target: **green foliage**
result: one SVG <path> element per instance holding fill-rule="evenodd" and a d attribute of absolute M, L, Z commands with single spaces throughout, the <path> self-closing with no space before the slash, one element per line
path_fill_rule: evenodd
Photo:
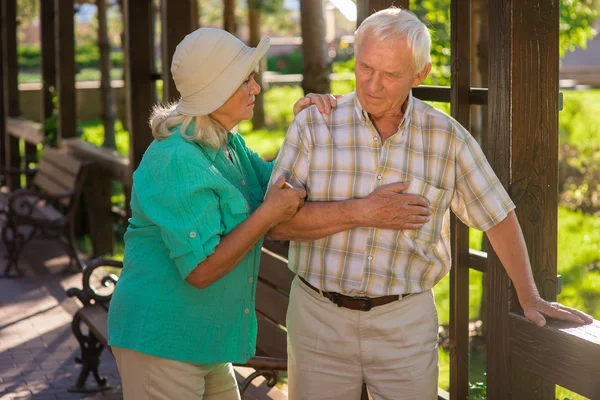
<path fill-rule="evenodd" d="M 87 68 L 98 68 L 99 64 L 99 48 L 95 43 L 89 42 L 76 45 L 75 53 L 76 68 L 80 70 Z M 41 64 L 41 49 L 39 44 L 20 44 L 17 49 L 18 55 L 18 60 L 19 68 L 23 70 L 34 69 L 39 69 Z M 123 60 L 123 52 L 119 49 L 113 49 L 110 55 L 113 67 L 121 67 Z"/>
<path fill-rule="evenodd" d="M 301 51 L 296 49 L 291 52 L 287 54 L 275 55 L 267 57 L 267 70 L 270 71 L 278 72 L 282 74 L 301 74 L 303 71 L 303 57 Z"/>
<path fill-rule="evenodd" d="M 487 383 L 484 376 L 484 380 L 474 383 L 469 382 L 469 391 L 468 400 L 485 400 L 487 397 Z"/>
<path fill-rule="evenodd" d="M 97 146 L 101 147 L 104 139 L 104 129 L 102 121 L 98 119 L 99 120 L 88 120 L 81 123 L 82 132 L 81 138 Z M 129 152 L 129 133 L 123 126 L 121 121 L 117 120 L 115 123 L 115 138 L 118 152 L 127 157 Z"/>
<path fill-rule="evenodd" d="M 261 10 L 260 11 L 265 14 L 275 14 L 282 11 L 283 7 L 283 0 L 248 0 L 247 3 L 249 8 Z"/>
<path fill-rule="evenodd" d="M 560 10 L 560 54 L 562 58 L 567 51 L 574 51 L 577 47 L 586 48 L 586 44 L 587 40 L 592 39 L 596 33 L 592 26 L 593 21 L 600 16 L 600 2 L 596 0 L 562 0 Z"/>
<path fill-rule="evenodd" d="M 410 0 L 410 10 L 420 19 L 426 23 L 429 29 L 432 39 L 431 57 L 432 61 L 432 71 L 423 83 L 425 85 L 441 85 L 450 86 L 450 80 L 450 0 L 430 0 L 424 1 Z"/>
<path fill-rule="evenodd" d="M 579 209 L 592 213 L 600 210 L 600 90 L 591 90 L 583 92 L 571 91 L 564 92 L 564 108 L 559 114 L 559 131 L 560 151 L 559 155 L 560 169 L 559 186 L 561 205 L 573 209 Z"/>

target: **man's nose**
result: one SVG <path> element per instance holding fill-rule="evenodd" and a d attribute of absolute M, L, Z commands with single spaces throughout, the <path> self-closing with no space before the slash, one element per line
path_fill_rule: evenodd
<path fill-rule="evenodd" d="M 368 82 L 368 85 L 369 89 L 372 93 L 374 92 L 378 92 L 381 88 L 382 77 L 381 74 L 377 73 L 373 73 L 370 78 Z"/>

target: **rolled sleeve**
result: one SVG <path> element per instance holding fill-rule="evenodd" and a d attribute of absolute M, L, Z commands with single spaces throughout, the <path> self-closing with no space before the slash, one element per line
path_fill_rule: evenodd
<path fill-rule="evenodd" d="M 183 280 L 203 261 L 215 251 L 223 234 L 223 226 L 219 209 L 219 199 L 211 188 L 211 179 L 208 169 L 184 157 L 175 157 L 164 167 L 154 173 L 155 183 L 144 189 L 145 197 L 139 202 L 144 205 L 146 215 L 160 228 L 161 236 L 169 252 L 170 257 L 178 269 Z"/>
<path fill-rule="evenodd" d="M 271 176 L 271 181 L 275 182 L 282 174 L 293 187 L 306 189 L 309 172 L 310 158 L 312 145 L 309 135 L 305 134 L 306 131 L 296 119 L 291 125 L 287 132 L 279 154 L 275 162 Z"/>
<path fill-rule="evenodd" d="M 466 224 L 472 227 L 486 232 L 503 220 L 516 207 L 489 164 L 483 152 L 473 137 L 466 131 L 460 130 L 459 142 L 456 148 L 455 174 L 456 178 L 455 185 L 456 192 L 451 205 L 453 212 Z"/>

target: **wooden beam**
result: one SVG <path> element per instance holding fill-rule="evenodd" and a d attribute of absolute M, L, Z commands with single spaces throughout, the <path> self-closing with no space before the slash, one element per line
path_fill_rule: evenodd
<path fill-rule="evenodd" d="M 511 362 L 550 381 L 589 398 L 594 399 L 600 396 L 600 335 L 600 321 L 596 320 L 592 325 L 580 325 L 554 320 L 550 320 L 545 328 L 538 327 L 520 315 L 510 314 L 511 330 Z"/>
<path fill-rule="evenodd" d="M 446 86 L 423 85 L 413 89 L 412 92 L 414 96 L 421 100 L 426 101 L 444 102 L 449 103 L 451 102 L 451 88 Z M 488 99 L 488 88 L 471 88 L 469 92 L 469 103 L 472 105 L 487 105 Z"/>
<path fill-rule="evenodd" d="M 449 328 L 450 354 L 450 397 L 454 399 L 464 399 L 468 397 L 469 385 L 469 266 L 470 259 L 469 250 L 469 229 L 452 213 L 451 220 L 452 254 L 454 267 L 450 272 L 450 324 Z M 464 128 L 470 129 L 470 2 L 462 0 L 451 0 L 451 52 L 452 56 L 451 73 L 451 114 Z"/>
<path fill-rule="evenodd" d="M 35 146 L 43 142 L 44 137 L 41 131 L 42 125 L 36 122 L 27 120 L 20 118 L 7 117 L 6 120 L 6 134 L 17 138 L 27 144 Z"/>
<path fill-rule="evenodd" d="M 517 212 L 529 251 L 534 276 L 542 297 L 548 300 L 556 299 L 557 233 L 558 108 L 558 60 L 559 0 L 491 0 L 489 6 L 490 22 L 490 46 L 489 139 L 486 153 L 501 182 L 507 187 L 517 207 Z M 489 284 L 486 293 L 489 309 L 487 346 L 488 399 L 554 399 L 555 385 L 517 367 L 519 363 L 511 362 L 509 342 L 510 330 L 509 311 L 519 311 L 518 300 L 496 255 L 491 250 L 488 254 L 489 264 Z"/>
<path fill-rule="evenodd" d="M 194 30 L 195 23 L 194 12 L 198 12 L 194 6 L 195 0 L 182 0 L 175 2 L 161 1 L 162 35 L 162 69 L 163 91 L 163 102 L 167 103 L 177 101 L 181 95 L 176 88 L 170 72 L 171 63 L 176 47 L 186 35 Z"/>
<path fill-rule="evenodd" d="M 130 163 L 131 171 L 135 170 L 139 164 L 145 151 L 153 139 L 148 123 L 151 110 L 156 98 L 153 76 L 153 23 L 152 0 L 125 0 L 125 15 L 127 59 L 126 76 L 128 95 L 127 103 L 130 140 Z"/>
<path fill-rule="evenodd" d="M 2 24 L 3 34 L 3 58 L 4 68 L 3 72 L 4 86 L 4 104 L 6 117 L 18 117 L 21 115 L 18 86 L 17 25 L 17 0 L 2 0 L 3 16 Z M 21 169 L 21 162 L 18 139 L 14 138 L 9 135 L 5 135 L 5 162 L 7 167 Z M 13 177 L 6 177 L 7 185 L 13 190 L 20 188 L 20 180 Z"/>
<path fill-rule="evenodd" d="M 370 15 L 376 12 L 393 6 L 402 8 L 409 9 L 409 0 L 357 0 L 357 27 Z"/>
<path fill-rule="evenodd" d="M 56 48 L 57 87 L 58 99 L 58 143 L 63 138 L 75 137 L 77 128 L 76 106 L 75 77 L 76 70 L 75 61 L 74 18 L 74 0 L 55 0 L 55 26 Z"/>

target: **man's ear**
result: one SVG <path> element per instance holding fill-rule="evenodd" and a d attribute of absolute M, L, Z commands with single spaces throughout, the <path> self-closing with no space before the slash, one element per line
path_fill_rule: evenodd
<path fill-rule="evenodd" d="M 426 79 L 430 72 L 432 68 L 432 64 L 429 62 L 416 76 L 413 81 L 412 85 L 412 89 L 417 87 Z"/>

